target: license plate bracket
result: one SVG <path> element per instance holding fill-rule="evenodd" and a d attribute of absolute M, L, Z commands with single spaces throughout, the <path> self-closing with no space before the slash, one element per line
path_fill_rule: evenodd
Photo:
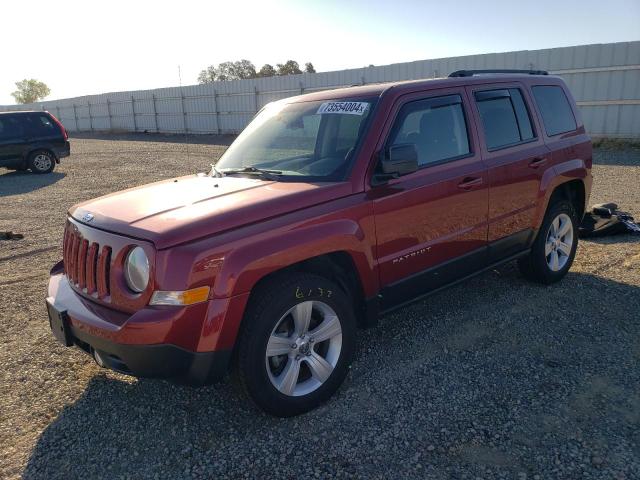
<path fill-rule="evenodd" d="M 60 311 L 48 300 L 46 301 L 49 319 L 50 327 L 55 338 L 64 345 L 68 347 L 73 345 L 72 337 L 69 324 L 69 318 L 66 311 Z"/>

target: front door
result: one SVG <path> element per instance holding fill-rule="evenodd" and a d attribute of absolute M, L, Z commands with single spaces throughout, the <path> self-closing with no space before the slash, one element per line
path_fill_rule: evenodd
<path fill-rule="evenodd" d="M 434 289 L 484 266 L 486 259 L 488 202 L 487 178 L 473 129 L 468 125 L 469 109 L 464 89 L 444 89 L 405 96 L 396 106 L 392 115 L 394 119 L 382 144 L 382 151 L 386 152 L 391 145 L 411 143 L 415 145 L 418 152 L 419 171 L 371 188 L 369 192 L 374 208 L 383 310 Z"/>

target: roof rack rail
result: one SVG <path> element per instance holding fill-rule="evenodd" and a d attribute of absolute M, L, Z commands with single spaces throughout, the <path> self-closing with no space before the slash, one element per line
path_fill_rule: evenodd
<path fill-rule="evenodd" d="M 548 72 L 544 70 L 530 70 L 508 69 L 488 69 L 484 70 L 461 70 L 455 71 L 448 76 L 451 77 L 470 77 L 479 74 L 511 74 L 516 73 L 520 74 L 537 75 L 548 75 Z"/>

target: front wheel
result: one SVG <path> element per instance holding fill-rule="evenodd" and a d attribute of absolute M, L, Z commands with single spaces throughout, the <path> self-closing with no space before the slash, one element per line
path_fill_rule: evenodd
<path fill-rule="evenodd" d="M 529 254 L 518 261 L 519 268 L 526 278 L 539 283 L 548 284 L 556 282 L 564 277 L 572 265 L 576 252 L 578 241 L 577 219 L 572 204 L 565 200 L 559 200 L 549 207 L 540 230 Z"/>
<path fill-rule="evenodd" d="M 255 403 L 266 412 L 277 416 L 288 417 L 309 411 L 328 399 L 337 389 L 344 380 L 353 354 L 355 339 L 355 321 L 349 296 L 334 283 L 322 277 L 306 274 L 295 274 L 287 278 L 271 282 L 267 287 L 260 290 L 251 300 L 240 337 L 238 363 L 240 380 L 246 391 Z"/>

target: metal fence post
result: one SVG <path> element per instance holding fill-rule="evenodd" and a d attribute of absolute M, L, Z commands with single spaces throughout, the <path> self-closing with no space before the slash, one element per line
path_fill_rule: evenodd
<path fill-rule="evenodd" d="M 159 133 L 158 116 L 156 102 L 156 98 L 155 94 L 152 94 L 152 104 L 154 117 L 154 121 L 156 133 Z"/>
<path fill-rule="evenodd" d="M 106 103 L 107 107 L 108 120 L 109 128 L 110 131 L 113 130 L 111 114 L 110 101 L 107 97 Z"/>
<path fill-rule="evenodd" d="M 61 122 L 62 120 L 62 118 L 60 114 L 60 108 L 57 104 L 56 106 L 56 116 Z"/>
<path fill-rule="evenodd" d="M 77 110 L 75 102 L 73 105 L 74 120 L 75 124 L 75 128 L 77 132 L 80 132 L 80 128 L 78 123 Z"/>
<path fill-rule="evenodd" d="M 301 95 L 304 94 L 304 85 L 302 81 L 299 82 L 300 89 L 300 93 Z"/>
<path fill-rule="evenodd" d="M 89 118 L 90 129 L 93 133 L 94 129 L 92 119 L 91 109 L 91 105 L 89 101 L 87 101 L 88 114 Z"/>
<path fill-rule="evenodd" d="M 133 122 L 133 131 L 136 132 L 137 132 L 136 114 L 135 109 L 135 99 L 133 95 L 131 95 L 131 107 Z"/>
<path fill-rule="evenodd" d="M 258 99 L 259 94 L 257 86 L 254 86 L 254 105 L 256 114 L 258 112 L 259 98 Z"/>
<path fill-rule="evenodd" d="M 188 133 L 187 120 L 187 114 L 185 108 L 184 99 L 184 95 L 182 91 L 183 90 L 180 91 L 181 107 L 183 122 L 183 127 L 184 133 Z"/>
<path fill-rule="evenodd" d="M 214 88 L 213 94 L 214 110 L 214 114 L 216 129 L 216 134 L 220 134 L 221 132 L 219 120 L 218 103 L 217 97 L 218 95 L 216 90 Z"/>

